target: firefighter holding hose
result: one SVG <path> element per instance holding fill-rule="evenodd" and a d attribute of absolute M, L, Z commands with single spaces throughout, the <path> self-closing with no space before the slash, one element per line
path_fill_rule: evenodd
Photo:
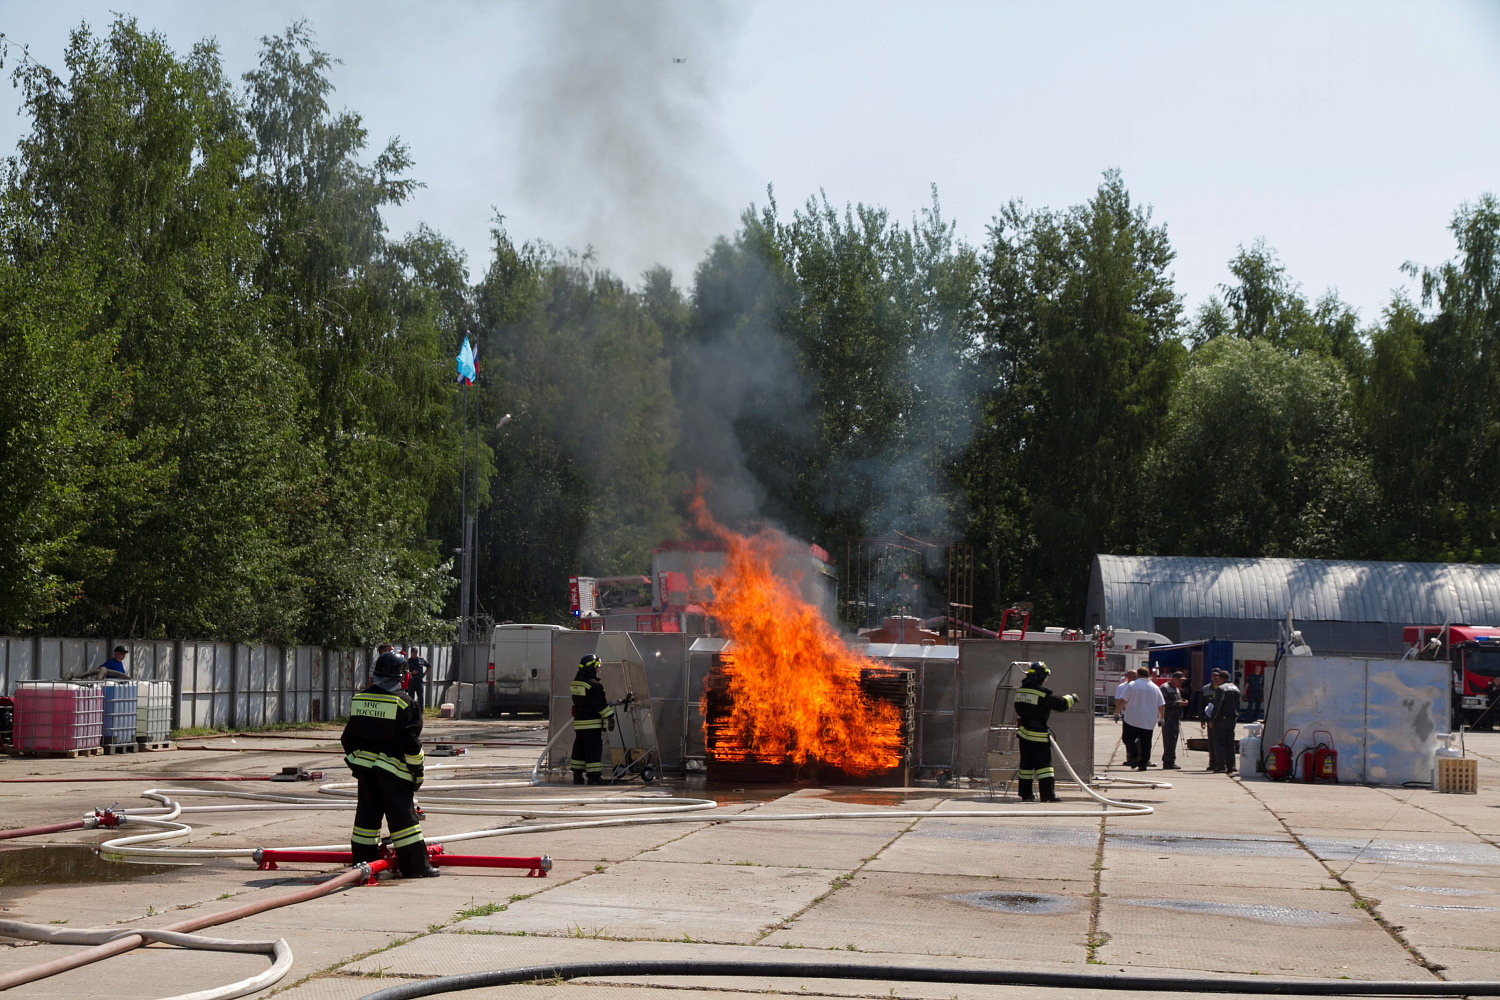
<path fill-rule="evenodd" d="M 1044 686 L 1050 671 L 1043 661 L 1033 661 L 1014 697 L 1014 705 L 1017 718 L 1020 755 L 1018 775 L 1018 794 L 1022 801 L 1033 802 L 1033 779 L 1039 784 L 1040 802 L 1057 802 L 1048 720 L 1052 711 L 1067 711 L 1077 702 L 1077 696 L 1072 694 L 1057 696 Z"/>
<path fill-rule="evenodd" d="M 602 785 L 603 728 L 607 724 L 611 731 L 615 729 L 614 707 L 608 702 L 604 687 L 598 676 L 600 661 L 597 656 L 590 654 L 581 658 L 578 672 L 570 686 L 573 704 L 572 710 L 575 739 L 570 762 L 575 785 Z"/>
<path fill-rule="evenodd" d="M 431 864 L 416 812 L 414 796 L 424 778 L 424 757 L 420 737 L 423 723 L 420 703 L 403 690 L 408 664 L 405 656 L 388 650 L 377 657 L 370 686 L 352 698 L 349 720 L 340 739 L 357 782 L 358 798 L 350 841 L 354 863 L 378 860 L 381 822 L 385 818 L 400 875 L 405 878 L 438 876 L 439 872 Z"/>

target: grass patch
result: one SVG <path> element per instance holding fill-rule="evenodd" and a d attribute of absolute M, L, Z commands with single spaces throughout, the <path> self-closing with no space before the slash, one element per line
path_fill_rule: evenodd
<path fill-rule="evenodd" d="M 505 911 L 508 906 L 491 902 L 474 905 L 471 898 L 471 906 L 456 912 L 455 919 L 460 920 L 491 915 Z"/>
<path fill-rule="evenodd" d="M 328 722 L 284 722 L 252 727 L 187 727 L 171 730 L 169 734 L 171 739 L 202 737 L 211 737 L 237 733 L 259 733 L 326 729 L 342 725 L 347 721 L 347 717 L 338 717 Z"/>

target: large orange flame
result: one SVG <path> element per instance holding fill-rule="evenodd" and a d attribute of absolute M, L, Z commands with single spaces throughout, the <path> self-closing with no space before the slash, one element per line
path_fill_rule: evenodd
<path fill-rule="evenodd" d="M 699 529 L 726 543 L 729 552 L 723 570 L 701 575 L 697 582 L 712 589 L 704 599 L 706 609 L 733 643 L 720 662 L 731 708 L 727 716 L 716 720 L 714 760 L 774 764 L 820 762 L 859 776 L 899 765 L 903 748 L 901 713 L 894 705 L 867 697 L 860 688 L 861 670 L 882 665 L 849 649 L 817 609 L 802 597 L 797 580 L 778 575 L 775 568 L 786 563 L 791 544 L 786 535 L 769 528 L 747 537 L 719 525 L 710 514 L 700 492 L 689 506 Z M 703 697 L 704 719 L 709 719 L 707 690 Z"/>

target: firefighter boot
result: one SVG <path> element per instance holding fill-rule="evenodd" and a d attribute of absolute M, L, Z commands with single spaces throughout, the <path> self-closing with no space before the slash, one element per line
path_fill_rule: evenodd
<path fill-rule="evenodd" d="M 1019 779 L 1017 783 L 1017 789 L 1020 800 L 1024 802 L 1029 802 L 1034 801 L 1033 794 L 1033 783 L 1032 779 Z"/>
<path fill-rule="evenodd" d="M 1061 801 L 1055 794 L 1055 780 L 1052 778 L 1041 778 L 1039 781 L 1040 801 L 1046 803 L 1053 803 Z"/>
<path fill-rule="evenodd" d="M 585 775 L 584 771 L 575 769 L 572 773 L 573 775 L 573 783 L 576 785 L 585 785 Z"/>
<path fill-rule="evenodd" d="M 601 772 L 590 772 L 587 776 L 587 785 L 601 785 L 605 783 L 603 776 Z"/>
<path fill-rule="evenodd" d="M 430 862 L 425 841 L 420 841 L 396 849 L 395 854 L 397 867 L 402 878 L 422 878 L 437 877 L 440 873 Z"/>
<path fill-rule="evenodd" d="M 379 859 L 380 855 L 378 846 L 358 843 L 351 843 L 352 855 L 351 864 L 369 863 Z"/>

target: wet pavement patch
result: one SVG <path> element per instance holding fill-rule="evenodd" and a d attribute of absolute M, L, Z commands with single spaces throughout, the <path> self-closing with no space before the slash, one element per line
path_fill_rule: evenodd
<path fill-rule="evenodd" d="M 1176 853 L 1223 857 L 1291 858 L 1305 856 L 1295 843 L 1288 838 L 1250 835 L 1236 836 L 1221 836 L 1163 832 L 1150 834 L 1108 832 L 1106 836 L 1106 846 L 1118 848 L 1146 850 L 1166 854 Z"/>
<path fill-rule="evenodd" d="M 131 881 L 181 869 L 183 865 L 171 864 L 137 863 L 109 860 L 100 856 L 87 845 L 47 845 L 35 847 L 0 848 L 0 892 L 15 888 L 51 885 L 76 885 Z"/>
<path fill-rule="evenodd" d="M 1379 840 L 1367 841 L 1337 838 L 1306 837 L 1302 839 L 1310 851 L 1323 860 L 1368 863 L 1385 863 L 1419 868 L 1434 865 L 1500 865 L 1500 849 L 1488 844 L 1456 842 L 1416 842 Z"/>
<path fill-rule="evenodd" d="M 996 912 L 1025 915 L 1046 915 L 1072 912 L 1078 908 L 1078 899 L 1041 893 L 1001 892 L 976 892 L 946 896 L 944 898 L 969 904 L 984 909 Z"/>
<path fill-rule="evenodd" d="M 1281 926 L 1315 927 L 1334 926 L 1353 922 L 1352 918 L 1321 911 L 1268 904 L 1236 903 L 1222 903 L 1193 900 L 1159 899 L 1122 899 L 1118 901 L 1128 905 L 1172 910 L 1207 916 L 1220 916 L 1248 920 Z"/>
<path fill-rule="evenodd" d="M 1428 904 L 1402 903 L 1403 906 L 1414 909 L 1429 910 L 1473 912 L 1500 912 L 1500 908 L 1488 906 L 1452 904 Z"/>
<path fill-rule="evenodd" d="M 1466 897 L 1492 895 L 1487 890 L 1437 886 L 1425 886 L 1395 885 L 1394 889 L 1447 896 Z"/>

